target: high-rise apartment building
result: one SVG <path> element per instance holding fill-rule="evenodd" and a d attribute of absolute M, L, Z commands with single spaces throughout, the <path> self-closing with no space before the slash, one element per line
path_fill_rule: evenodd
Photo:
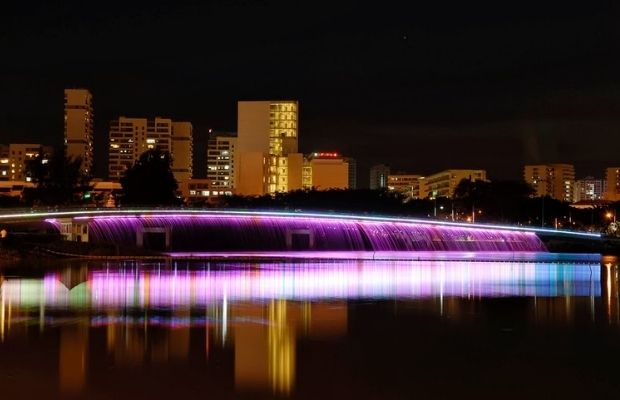
<path fill-rule="evenodd" d="M 431 199 L 439 197 L 453 197 L 456 188 L 461 181 L 465 179 L 472 181 L 486 181 L 487 179 L 485 170 L 469 169 L 452 169 L 443 171 L 427 176 L 421 180 L 420 197 L 423 198 L 430 197 Z"/>
<path fill-rule="evenodd" d="M 373 165 L 370 169 L 370 189 L 373 190 L 387 188 L 388 178 L 390 174 L 390 170 L 389 166 L 382 164 Z"/>
<path fill-rule="evenodd" d="M 601 179 L 596 179 L 590 176 L 583 179 L 576 180 L 574 186 L 573 202 L 601 200 L 606 188 L 605 180 Z"/>
<path fill-rule="evenodd" d="M 42 162 L 47 163 L 52 154 L 53 150 L 51 146 L 44 146 L 40 144 L 10 144 L 8 145 L 0 145 L 0 180 L 5 181 L 30 181 L 30 177 L 27 173 L 28 162 L 40 155 L 43 157 Z"/>
<path fill-rule="evenodd" d="M 526 165 L 524 168 L 524 180 L 534 188 L 536 197 L 549 196 L 555 199 L 563 201 L 572 202 L 573 200 L 575 177 L 574 166 L 569 164 L 543 164 L 539 165 Z"/>
<path fill-rule="evenodd" d="M 92 96 L 89 90 L 85 89 L 65 89 L 64 94 L 64 143 L 67 156 L 74 157 L 80 157 L 82 160 L 82 172 L 86 175 L 92 175 L 93 155 L 93 111 Z"/>
<path fill-rule="evenodd" d="M 303 188 L 308 189 L 313 188 L 317 190 L 340 189 L 347 189 L 349 186 L 349 164 L 344 158 L 337 153 L 333 152 L 317 152 L 309 154 L 304 160 L 302 178 L 302 184 Z"/>
<path fill-rule="evenodd" d="M 117 180 L 123 176 L 126 169 L 132 166 L 139 158 L 141 154 L 148 150 L 157 148 L 164 152 L 170 153 L 172 160 L 172 166 L 176 181 L 183 181 L 191 178 L 192 170 L 192 127 L 190 122 L 174 122 L 168 118 L 157 117 L 153 119 L 120 117 L 110 122 L 109 135 L 109 161 L 108 170 L 110 179 Z"/>
<path fill-rule="evenodd" d="M 235 155 L 237 139 L 236 134 L 232 133 L 211 132 L 208 140 L 207 153 L 207 179 L 210 185 L 214 190 L 225 189 L 230 190 L 235 189 Z"/>
<path fill-rule="evenodd" d="M 301 188 L 303 156 L 298 153 L 298 103 L 294 101 L 239 101 L 238 106 L 238 130 L 237 147 L 235 157 L 235 182 L 238 194 L 247 195 L 260 195 L 268 193 L 284 192 Z"/>
<path fill-rule="evenodd" d="M 171 148 L 172 162 L 172 171 L 175 177 L 178 182 L 185 182 L 191 180 L 193 173 L 193 125 L 189 122 L 177 122 L 173 121 L 172 124 Z"/>
<path fill-rule="evenodd" d="M 620 167 L 608 167 L 606 170 L 606 189 L 604 193 L 604 199 L 611 201 L 620 201 Z"/>

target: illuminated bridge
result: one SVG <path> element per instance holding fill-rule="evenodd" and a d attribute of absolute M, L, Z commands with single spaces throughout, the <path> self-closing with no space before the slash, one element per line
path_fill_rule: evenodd
<path fill-rule="evenodd" d="M 381 254 L 388 259 L 390 254 L 417 253 L 469 253 L 473 252 L 508 253 L 547 252 L 541 237 L 548 235 L 573 239 L 598 240 L 601 235 L 589 233 L 525 227 L 461 223 L 434 220 L 320 213 L 184 209 L 110 209 L 106 210 L 86 210 L 12 213 L 0 215 L 0 224 L 37 223 L 60 232 L 67 240 L 148 247 L 176 254 L 210 255 L 240 253 L 258 255 L 313 255 L 322 258 L 337 258 L 344 253 Z"/>

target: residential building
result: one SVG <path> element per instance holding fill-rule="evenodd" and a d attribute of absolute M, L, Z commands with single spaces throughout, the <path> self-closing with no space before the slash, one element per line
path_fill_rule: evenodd
<path fill-rule="evenodd" d="M 22 195 L 25 188 L 34 188 L 34 183 L 25 181 L 18 180 L 14 181 L 12 180 L 10 181 L 0 181 L 0 196 L 20 198 Z"/>
<path fill-rule="evenodd" d="M 17 143 L 19 144 L 0 145 L 0 181 L 30 181 L 31 179 L 27 172 L 28 166 L 28 162 L 40 155 L 43 157 L 42 162 L 47 163 L 53 152 L 52 146 L 44 146 L 40 144 L 27 144 Z"/>
<path fill-rule="evenodd" d="M 353 189 L 353 190 L 357 189 L 357 163 L 355 159 L 351 157 L 345 157 L 344 160 L 348 163 L 349 169 L 348 173 L 349 179 L 349 183 L 348 185 L 349 189 Z"/>
<path fill-rule="evenodd" d="M 214 189 L 211 179 L 192 179 L 188 181 L 180 182 L 179 187 L 180 193 L 187 203 L 214 203 L 222 200 L 226 196 L 231 196 L 233 193 L 231 189 L 219 187 Z"/>
<path fill-rule="evenodd" d="M 421 175 L 400 173 L 398 174 L 394 174 L 388 175 L 387 186 L 388 190 L 392 191 L 396 191 L 400 193 L 404 194 L 407 199 L 416 199 L 420 198 L 420 182 L 422 177 Z"/>
<path fill-rule="evenodd" d="M 177 122 L 173 121 L 172 124 L 171 146 L 172 166 L 172 171 L 177 181 L 182 182 L 189 181 L 193 176 L 193 125 L 189 122 Z"/>
<path fill-rule="evenodd" d="M 235 182 L 237 194 L 248 195 L 260 195 L 268 193 L 284 192 L 301 188 L 301 173 L 303 162 L 303 157 L 298 151 L 298 101 L 238 101 L 238 128 L 237 147 L 235 157 Z"/>
<path fill-rule="evenodd" d="M 132 166 L 139 158 L 141 154 L 148 150 L 157 148 L 164 152 L 170 153 L 172 161 L 171 167 L 178 182 L 190 179 L 192 174 L 192 125 L 188 122 L 175 122 L 168 118 L 157 117 L 153 119 L 141 118 L 128 118 L 122 116 L 110 122 L 109 135 L 110 142 L 108 171 L 109 179 L 118 180 L 124 175 L 126 169 Z"/>
<path fill-rule="evenodd" d="M 86 175 L 92 175 L 93 153 L 93 109 L 92 96 L 89 90 L 85 89 L 65 89 L 64 94 L 64 143 L 66 151 L 66 155 L 72 157 L 80 157 L 82 160 L 82 172 Z"/>
<path fill-rule="evenodd" d="M 604 199 L 611 201 L 620 201 L 620 167 L 608 167 L 606 170 L 606 190 L 604 194 Z"/>
<path fill-rule="evenodd" d="M 574 166 L 569 164 L 542 164 L 538 165 L 526 165 L 524 168 L 524 180 L 535 189 L 535 195 L 538 197 L 545 196 L 549 196 L 555 199 L 569 202 L 573 201 L 575 177 Z"/>
<path fill-rule="evenodd" d="M 602 199 L 605 191 L 605 180 L 601 179 L 596 179 L 590 176 L 583 179 L 576 180 L 574 186 L 573 202 L 588 201 L 598 200 Z"/>
<path fill-rule="evenodd" d="M 453 197 L 456 188 L 460 182 L 464 179 L 472 181 L 486 181 L 487 179 L 485 170 L 473 169 L 450 169 L 427 176 L 422 180 L 420 180 L 422 188 L 420 190 L 420 198 L 430 197 L 431 199 L 439 197 Z"/>
<path fill-rule="evenodd" d="M 237 140 L 236 133 L 210 132 L 207 148 L 207 178 L 210 183 L 210 187 L 216 190 L 235 190 L 235 151 Z"/>
<path fill-rule="evenodd" d="M 313 152 L 304 159 L 302 178 L 302 186 L 308 189 L 313 188 L 317 190 L 340 189 L 347 189 L 349 186 L 349 165 L 345 159 L 336 152 Z"/>
<path fill-rule="evenodd" d="M 390 170 L 389 166 L 382 164 L 373 165 L 370 169 L 370 189 L 374 190 L 387 188 L 388 184 L 387 185 L 388 177 L 390 174 Z"/>

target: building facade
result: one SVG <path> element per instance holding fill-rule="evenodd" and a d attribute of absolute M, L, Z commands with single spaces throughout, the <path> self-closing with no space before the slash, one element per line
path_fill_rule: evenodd
<path fill-rule="evenodd" d="M 574 186 L 573 202 L 601 200 L 605 191 L 606 187 L 605 180 L 600 179 L 596 179 L 590 176 L 583 179 L 576 180 Z"/>
<path fill-rule="evenodd" d="M 423 179 L 420 180 L 420 198 L 426 198 L 428 197 L 432 199 L 439 197 L 446 197 L 450 198 L 454 196 L 454 192 L 459 183 L 464 179 L 472 181 L 487 181 L 486 171 L 477 169 L 452 169 L 443 171 L 427 176 Z"/>
<path fill-rule="evenodd" d="M 237 139 L 236 135 L 232 133 L 225 133 L 211 132 L 208 140 L 207 151 L 207 178 L 210 183 L 210 187 L 216 190 L 228 190 L 230 191 L 235 189 L 235 154 Z"/>
<path fill-rule="evenodd" d="M 422 176 L 414 174 L 392 174 L 388 175 L 387 186 L 388 190 L 397 192 L 401 193 L 408 199 L 416 199 L 420 198 L 420 184 Z"/>
<path fill-rule="evenodd" d="M 315 152 L 305 157 L 302 172 L 302 186 L 306 189 L 326 190 L 331 189 L 347 189 L 349 186 L 349 164 L 344 158 L 337 153 L 333 152 Z"/>
<path fill-rule="evenodd" d="M 390 170 L 389 166 L 382 164 L 373 165 L 370 169 L 370 184 L 369 186 L 371 190 L 374 190 L 387 188 L 388 184 L 388 177 L 390 174 Z"/>
<path fill-rule="evenodd" d="M 303 156 L 298 153 L 298 101 L 238 101 L 238 128 L 237 147 L 235 157 L 235 183 L 238 194 L 247 195 L 260 195 L 268 193 L 284 192 L 301 188 L 301 180 L 303 160 Z"/>
<path fill-rule="evenodd" d="M 92 96 L 89 90 L 85 89 L 65 89 L 64 94 L 64 143 L 67 156 L 74 157 L 80 157 L 82 160 L 82 173 L 88 175 L 92 175 L 93 155 L 93 109 Z"/>
<path fill-rule="evenodd" d="M 27 172 L 29 162 L 40 155 L 43 156 L 42 163 L 47 163 L 53 152 L 52 146 L 44 146 L 40 144 L 10 144 L 8 145 L 0 145 L 0 181 L 30 181 L 31 178 Z"/>
<path fill-rule="evenodd" d="M 572 202 L 573 200 L 575 180 L 575 173 L 574 166 L 570 164 L 541 164 L 537 165 L 526 165 L 524 168 L 524 180 L 534 188 L 536 197 L 549 196 L 555 199 L 563 201 Z"/>
<path fill-rule="evenodd" d="M 108 177 L 113 180 L 119 180 L 124 174 L 126 169 L 132 166 L 139 158 L 141 154 L 148 150 L 157 148 L 164 152 L 170 153 L 172 161 L 172 167 L 176 180 L 180 182 L 191 178 L 192 172 L 192 125 L 188 122 L 174 122 L 168 118 L 157 117 L 153 119 L 120 117 L 110 122 L 109 133 L 109 148 Z"/>
<path fill-rule="evenodd" d="M 620 167 L 608 167 L 605 172 L 606 180 L 606 189 L 604 195 L 604 200 L 615 201 L 620 201 Z"/>
<path fill-rule="evenodd" d="M 182 182 L 189 181 L 193 176 L 193 125 L 189 122 L 176 122 L 172 121 L 171 142 L 172 171 L 177 181 Z"/>
<path fill-rule="evenodd" d="M 353 190 L 357 189 L 357 163 L 355 159 L 351 157 L 347 157 L 343 159 L 348 163 L 349 169 L 348 173 L 349 179 L 349 183 L 348 185 L 349 189 L 353 189 Z"/>

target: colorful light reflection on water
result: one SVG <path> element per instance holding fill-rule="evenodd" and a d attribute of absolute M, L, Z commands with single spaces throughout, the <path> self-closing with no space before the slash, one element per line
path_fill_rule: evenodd
<path fill-rule="evenodd" d="M 178 308 L 201 307 L 224 301 L 286 300 L 303 301 L 396 298 L 421 298 L 438 296 L 483 297 L 510 296 L 600 296 L 600 271 L 597 264 L 458 262 L 373 262 L 354 262 L 299 264 L 265 263 L 256 269 L 250 264 L 231 269 L 185 269 L 178 267 L 141 268 L 136 266 L 121 268 L 96 269 L 90 271 L 72 289 L 68 288 L 61 273 L 47 273 L 43 279 L 6 279 L 2 287 L 2 294 L 5 300 L 21 307 L 89 307 L 95 310 L 100 309 L 136 307 Z"/>
<path fill-rule="evenodd" d="M 415 358 L 422 366 L 445 357 L 442 372 L 456 362 L 454 369 L 466 374 L 458 360 L 465 357 L 468 345 L 482 353 L 476 355 L 494 360 L 497 346 L 482 350 L 499 335 L 514 335 L 524 317 L 529 329 L 518 339 L 527 342 L 529 335 L 534 335 L 533 347 L 552 329 L 558 340 L 565 340 L 561 329 L 600 322 L 618 327 L 618 269 L 616 263 L 503 262 L 439 261 L 325 261 L 284 263 L 203 263 L 139 264 L 131 262 L 72 266 L 32 277 L 0 275 L 0 382 L 7 397 L 49 397 L 50 393 L 88 398 L 116 395 L 120 398 L 210 395 L 219 398 L 247 393 L 252 394 L 316 398 L 309 381 L 321 392 L 343 390 L 357 398 L 398 398 L 409 390 L 411 377 L 384 393 L 373 391 L 377 384 L 390 389 L 390 381 L 381 381 L 381 369 L 393 370 L 389 379 L 398 380 L 400 366 L 388 363 L 401 357 L 394 350 Z M 2 379 L 13 364 L 30 375 L 23 378 Z M 401 360 L 406 368 L 416 371 L 415 362 Z M 425 390 L 425 380 L 419 380 L 415 390 Z M 430 382 L 435 385 L 442 380 L 431 374 Z M 154 378 L 153 371 L 159 371 L 167 378 Z M 534 353 L 544 352 L 544 347 L 535 347 Z M 326 380 L 325 374 L 333 374 L 332 380 Z"/>

